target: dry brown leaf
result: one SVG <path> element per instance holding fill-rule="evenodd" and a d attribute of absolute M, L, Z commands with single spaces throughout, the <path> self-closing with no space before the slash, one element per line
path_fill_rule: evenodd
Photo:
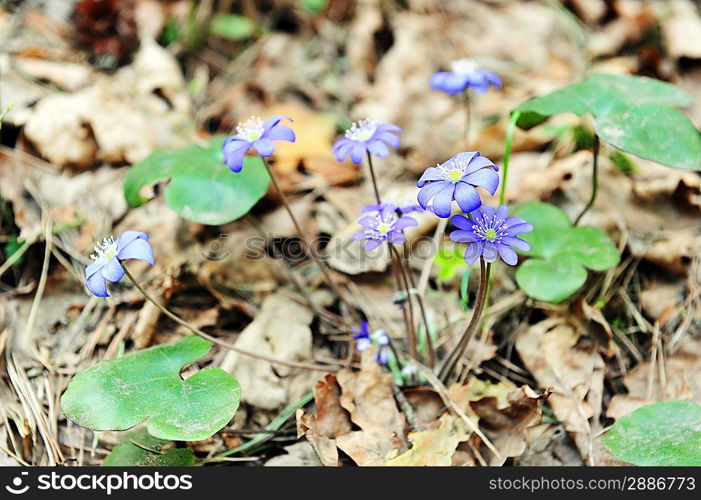
<path fill-rule="evenodd" d="M 241 333 L 235 345 L 250 351 L 290 361 L 305 361 L 311 359 L 312 349 L 312 334 L 310 325 L 314 315 L 309 309 L 282 295 L 272 294 L 265 299 L 257 316 Z M 238 379 L 243 388 L 242 401 L 262 409 L 274 410 L 301 396 L 310 389 L 313 382 L 308 372 L 301 373 L 299 369 L 272 365 L 268 362 L 245 356 L 229 350 L 220 366 Z"/>
<path fill-rule="evenodd" d="M 688 0 L 678 0 L 655 6 L 661 11 L 661 26 L 667 52 L 674 58 L 686 57 L 692 59 L 701 59 L 701 17 L 698 10 L 698 5 Z"/>
<path fill-rule="evenodd" d="M 450 466 L 453 462 L 453 457 L 459 444 L 468 440 L 471 434 L 463 421 L 455 418 L 447 412 L 440 418 L 438 429 L 409 433 L 408 438 L 413 445 L 409 450 L 398 456 L 385 460 L 384 465 L 391 466 Z"/>
<path fill-rule="evenodd" d="M 560 319 L 549 319 L 523 329 L 517 334 L 516 349 L 528 370 L 533 374 L 541 388 L 552 388 L 549 403 L 557 417 L 572 436 L 584 460 L 589 461 L 591 454 L 592 441 L 598 430 L 599 424 L 596 415 L 601 411 L 603 394 L 604 361 L 594 348 L 588 345 L 572 327 Z"/>
<path fill-rule="evenodd" d="M 634 411 L 641 406 L 659 401 L 674 400 L 689 400 L 701 404 L 701 338 L 686 338 L 681 343 L 678 351 L 664 360 L 664 381 L 662 381 L 659 365 L 653 365 L 648 361 L 636 365 L 623 379 L 625 385 L 629 393 L 616 395 L 612 398 L 606 413 L 608 417 L 618 419 Z"/>

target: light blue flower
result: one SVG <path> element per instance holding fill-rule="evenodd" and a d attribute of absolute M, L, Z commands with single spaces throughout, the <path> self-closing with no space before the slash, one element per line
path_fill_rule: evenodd
<path fill-rule="evenodd" d="M 107 281 L 117 283 L 124 277 L 125 273 L 120 261 L 136 259 L 148 262 L 150 266 L 154 264 L 154 252 L 148 241 L 149 237 L 147 233 L 138 231 L 129 230 L 120 235 L 116 241 L 111 237 L 107 237 L 99 244 L 94 247 L 96 253 L 90 257 L 95 261 L 87 267 L 85 272 L 86 286 L 91 293 L 98 297 L 108 297 L 107 288 Z"/>
<path fill-rule="evenodd" d="M 389 336 L 381 329 L 371 333 L 367 321 L 363 321 L 360 328 L 353 328 L 354 337 L 353 338 L 356 342 L 356 350 L 359 352 L 363 352 L 373 345 L 379 347 L 379 350 L 375 358 L 378 363 L 382 365 L 386 365 L 389 359 L 391 352 Z"/>
<path fill-rule="evenodd" d="M 376 157 L 386 157 L 389 153 L 388 145 L 394 148 L 398 148 L 400 144 L 399 138 L 394 134 L 401 132 L 401 128 L 394 124 L 377 122 L 369 120 L 362 120 L 355 123 L 346 131 L 345 136 L 337 140 L 332 147 L 332 152 L 336 157 L 339 162 L 343 161 L 350 155 L 351 161 L 359 165 L 367 152 Z"/>
<path fill-rule="evenodd" d="M 236 128 L 237 134 L 226 139 L 222 147 L 225 163 L 236 174 L 242 170 L 245 155 L 252 146 L 262 157 L 270 157 L 274 151 L 273 141 L 278 140 L 290 142 L 295 142 L 296 138 L 294 131 L 288 126 L 279 124 L 283 120 L 294 121 L 290 118 L 281 114 L 277 114 L 263 122 L 257 117 L 251 117 L 248 121 L 238 124 Z"/>
<path fill-rule="evenodd" d="M 501 87 L 502 83 L 499 77 L 492 71 L 481 68 L 471 59 L 461 59 L 451 62 L 451 72 L 437 72 L 433 74 L 430 80 L 431 88 L 443 91 L 449 94 L 459 94 L 468 88 L 472 88 L 478 94 L 484 93 L 490 86 Z"/>

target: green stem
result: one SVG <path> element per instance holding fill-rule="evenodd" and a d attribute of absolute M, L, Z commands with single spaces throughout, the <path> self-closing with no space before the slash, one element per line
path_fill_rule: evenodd
<path fill-rule="evenodd" d="M 340 365 L 330 365 L 326 366 L 280 359 L 246 350 L 235 345 L 228 343 L 210 335 L 191 324 L 178 316 L 165 307 L 141 286 L 131 273 L 126 265 L 120 261 L 121 266 L 124 270 L 127 277 L 143 296 L 165 315 L 178 324 L 186 328 L 195 334 L 212 343 L 246 356 L 276 364 L 291 367 L 332 373 L 341 368 Z"/>
<path fill-rule="evenodd" d="M 574 221 L 574 226 L 577 226 L 582 217 L 588 212 L 595 202 L 598 190 L 598 161 L 600 146 L 600 141 L 599 137 L 596 133 L 594 136 L 593 151 L 592 180 L 592 190 L 590 199 L 583 209 Z"/>
<path fill-rule="evenodd" d="M 480 257 L 480 285 L 475 306 L 470 321 L 458 343 L 441 368 L 438 377 L 445 384 L 453 371 L 457 363 L 462 356 L 466 348 L 474 334 L 480 321 L 486 300 L 488 285 L 488 276 L 491 270 L 491 263 L 485 263 L 484 259 Z"/>
<path fill-rule="evenodd" d="M 499 199 L 499 205 L 503 205 L 505 200 L 505 196 L 507 181 L 508 170 L 512 147 L 512 142 L 517 122 L 521 114 L 519 110 L 512 113 L 507 132 L 506 142 L 502 162 L 502 172 L 501 187 Z"/>

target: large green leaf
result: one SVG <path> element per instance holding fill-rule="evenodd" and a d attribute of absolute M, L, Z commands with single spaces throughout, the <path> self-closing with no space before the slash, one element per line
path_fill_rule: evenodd
<path fill-rule="evenodd" d="M 573 113 L 579 116 L 593 115 L 595 129 L 600 136 L 615 147 L 627 152 L 671 167 L 696 170 L 701 168 L 701 136 L 691 121 L 685 115 L 672 108 L 690 106 L 693 102 L 689 95 L 672 85 L 650 78 L 625 75 L 595 74 L 582 81 L 545 95 L 525 102 L 516 109 L 520 114 L 516 123 L 521 128 L 528 129 L 541 123 L 549 117 L 561 113 Z"/>
<path fill-rule="evenodd" d="M 574 256 L 563 255 L 557 258 L 545 259 L 532 258 L 520 265 L 516 273 L 517 284 L 529 296 L 535 299 L 555 303 L 561 302 L 576 292 L 585 282 L 587 278 L 587 271 Z"/>
<path fill-rule="evenodd" d="M 689 401 L 666 401 L 645 406 L 618 420 L 607 434 L 603 443 L 616 458 L 634 464 L 644 466 L 701 466 L 701 406 Z"/>
<path fill-rule="evenodd" d="M 189 448 L 172 448 L 166 451 L 161 450 L 172 442 L 151 436 L 146 429 L 142 428 L 127 434 L 124 441 L 115 447 L 103 462 L 103 466 L 195 466 L 195 455 Z"/>
<path fill-rule="evenodd" d="M 696 170 L 701 169 L 701 135 L 687 117 L 677 110 L 660 104 L 644 104 L 629 107 L 622 112 L 596 119 L 595 124 L 597 134 L 614 146 L 628 153 L 675 168 Z"/>
<path fill-rule="evenodd" d="M 528 100 L 516 109 L 521 112 L 517 125 L 522 128 L 529 128 L 538 124 L 553 115 L 564 113 L 573 113 L 579 116 L 590 114 L 601 117 L 613 114 L 630 105 L 638 105 L 653 103 L 676 107 L 686 107 L 692 105 L 692 98 L 685 92 L 670 84 L 651 78 L 627 75 L 594 74 L 579 82 L 545 95 Z"/>
<path fill-rule="evenodd" d="M 534 231 L 519 236 L 531 244 L 531 250 L 524 253 L 532 258 L 520 265 L 516 273 L 516 280 L 519 286 L 528 296 L 540 300 L 557 303 L 571 296 L 585 283 L 587 276 L 587 269 L 602 271 L 617 265 L 620 259 L 616 246 L 605 232 L 595 227 L 572 227 L 565 212 L 553 205 L 539 202 L 532 202 L 516 208 L 514 214 L 525 219 L 534 226 Z"/>
<path fill-rule="evenodd" d="M 148 432 L 155 437 L 168 440 L 200 440 L 208 438 L 228 423 L 238 407 L 240 396 L 239 383 L 221 368 L 204 369 L 184 381 L 179 374 L 185 365 L 195 362 L 209 351 L 211 344 L 197 336 L 188 336 L 175 343 L 146 349 L 120 358 L 101 362 L 75 376 L 60 400 L 64 414 L 79 425 L 95 430 L 126 430 L 146 420 Z"/>
<path fill-rule="evenodd" d="M 243 170 L 239 173 L 233 173 L 224 164 L 221 149 L 223 138 L 213 138 L 208 147 L 190 146 L 167 151 L 159 150 L 155 151 L 144 160 L 132 166 L 125 179 L 124 186 L 125 197 L 130 206 L 137 206 L 147 201 L 140 193 L 144 187 L 160 181 L 171 179 L 165 191 L 165 199 L 169 206 L 184 218 L 204 224 L 213 225 L 223 224 L 244 216 L 266 193 L 271 182 L 261 158 L 257 156 L 246 156 Z"/>

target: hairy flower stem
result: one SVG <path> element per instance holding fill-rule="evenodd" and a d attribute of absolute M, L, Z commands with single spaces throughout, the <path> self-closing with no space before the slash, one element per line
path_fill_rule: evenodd
<path fill-rule="evenodd" d="M 371 182 L 375 198 L 378 205 L 381 204 L 381 198 L 374 169 L 372 160 L 372 156 L 368 150 L 367 155 L 368 165 L 369 169 Z"/>
<path fill-rule="evenodd" d="M 344 296 L 335 284 L 325 263 L 314 254 L 311 250 L 311 242 L 301 227 L 295 216 L 283 191 L 278 183 L 266 158 L 261 157 L 273 184 L 281 199 L 285 208 L 293 223 L 297 232 L 302 240 L 305 254 L 311 258 L 317 265 L 321 271 L 327 283 L 339 300 L 345 301 Z"/>
<path fill-rule="evenodd" d="M 428 356 L 427 365 L 432 368 L 435 363 L 435 353 L 432 340 L 430 333 L 428 320 L 422 297 L 418 293 L 417 286 L 407 258 L 403 259 L 406 264 L 406 273 L 408 277 L 412 292 L 412 296 L 416 298 L 419 307 L 423 325 L 424 327 L 426 338 L 426 348 Z M 405 253 L 408 254 L 408 244 L 405 248 Z"/>
<path fill-rule="evenodd" d="M 464 133 L 465 147 L 469 149 L 470 141 L 470 136 L 472 121 L 472 111 L 470 90 L 468 86 L 464 93 L 465 119 L 465 128 Z"/>
<path fill-rule="evenodd" d="M 127 277 L 143 296 L 165 315 L 178 324 L 186 328 L 195 334 L 210 342 L 243 355 L 271 363 L 294 368 L 298 368 L 317 371 L 329 372 L 333 373 L 343 366 L 339 365 L 318 365 L 314 364 L 280 359 L 250 351 L 221 340 L 206 333 L 178 316 L 165 307 L 141 286 L 131 273 L 126 265 L 120 261 Z"/>
<path fill-rule="evenodd" d="M 594 204 L 598 190 L 598 161 L 600 146 L 600 137 L 596 134 L 594 135 L 593 150 L 592 182 L 592 190 L 590 199 L 586 205 L 574 221 L 574 226 L 577 226 L 581 219 Z"/>
<path fill-rule="evenodd" d="M 480 285 L 475 305 L 470 322 L 456 346 L 450 354 L 441 368 L 438 377 L 443 383 L 447 382 L 457 363 L 462 356 L 466 348 L 477 329 L 480 321 L 486 300 L 488 285 L 488 276 L 491 270 L 491 263 L 485 263 L 484 259 L 480 257 Z"/>
<path fill-rule="evenodd" d="M 408 322 L 407 340 L 412 358 L 418 361 L 417 338 L 415 327 L 415 318 L 413 304 L 410 293 L 410 288 L 405 269 L 403 265 L 403 260 L 397 250 L 392 244 L 388 243 L 388 245 L 397 264 L 398 272 L 397 271 L 398 288 L 404 288 L 406 296 L 406 302 L 408 306 L 409 315 Z"/>

